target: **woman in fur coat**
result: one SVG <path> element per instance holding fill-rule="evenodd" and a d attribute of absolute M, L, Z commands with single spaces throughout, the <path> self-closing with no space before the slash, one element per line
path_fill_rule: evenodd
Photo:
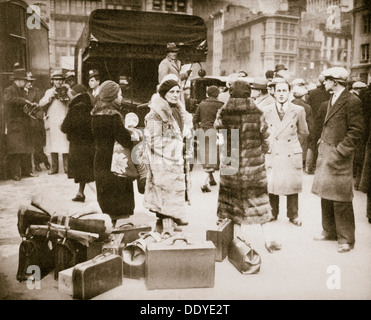
<path fill-rule="evenodd" d="M 144 149 L 144 154 L 145 160 L 148 165 L 147 178 L 144 196 L 144 206 L 152 212 L 156 213 L 159 220 L 158 226 L 164 231 L 174 231 L 177 225 L 187 225 L 188 222 L 185 217 L 185 206 L 186 200 L 189 200 L 189 182 L 187 185 L 188 163 L 184 160 L 192 153 L 189 149 L 184 155 L 184 139 L 186 135 L 186 128 L 192 128 L 192 120 L 191 116 L 185 109 L 185 107 L 179 104 L 180 90 L 178 82 L 174 80 L 166 80 L 159 85 L 158 93 L 153 96 L 150 103 L 151 111 L 145 116 Z"/>
<path fill-rule="evenodd" d="M 267 179 L 265 167 L 265 154 L 268 150 L 268 127 L 262 118 L 263 114 L 250 97 L 251 89 L 246 81 L 235 81 L 231 88 L 229 100 L 218 112 L 215 124 L 215 129 L 227 129 L 227 135 L 224 139 L 225 146 L 222 148 L 220 184 L 217 213 L 218 217 L 232 219 L 236 225 L 243 225 L 260 224 L 265 238 L 265 246 L 269 252 L 281 249 L 281 245 L 275 241 L 271 241 L 269 234 L 267 222 L 272 218 L 267 186 Z M 231 159 L 231 164 L 226 163 L 227 154 Z M 231 129 L 236 129 L 238 136 L 234 136 Z M 240 232 L 245 231 L 240 228 Z"/>

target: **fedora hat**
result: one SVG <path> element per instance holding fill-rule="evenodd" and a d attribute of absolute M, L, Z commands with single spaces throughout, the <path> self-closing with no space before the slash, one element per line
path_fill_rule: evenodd
<path fill-rule="evenodd" d="M 98 77 L 100 76 L 99 71 L 95 69 L 93 69 L 89 70 L 88 80 L 89 78 L 90 80 L 90 78 L 98 76 Z"/>
<path fill-rule="evenodd" d="M 287 69 L 284 64 L 277 64 L 275 67 L 275 72 L 277 72 L 281 70 L 287 70 Z"/>
<path fill-rule="evenodd" d="M 178 52 L 179 50 L 179 49 L 175 43 L 173 42 L 169 43 L 168 43 L 166 48 L 167 52 Z"/>
<path fill-rule="evenodd" d="M 61 70 L 56 70 L 58 71 L 54 71 L 51 76 L 51 79 L 54 80 L 64 80 L 65 78 Z"/>
<path fill-rule="evenodd" d="M 267 89 L 268 81 L 266 79 L 260 78 L 256 78 L 251 85 L 251 87 L 252 89 L 261 90 Z"/>
<path fill-rule="evenodd" d="M 12 79 L 15 80 L 27 80 L 28 78 L 27 73 L 25 69 L 15 69 L 13 73 Z"/>

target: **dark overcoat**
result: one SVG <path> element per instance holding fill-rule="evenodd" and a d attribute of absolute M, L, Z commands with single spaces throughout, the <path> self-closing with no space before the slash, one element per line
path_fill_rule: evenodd
<path fill-rule="evenodd" d="M 130 133 L 125 127 L 119 114 L 115 113 L 110 114 L 104 113 L 93 113 L 92 118 L 92 129 L 95 147 L 94 166 L 94 174 L 97 192 L 97 199 L 103 213 L 109 214 L 113 220 L 120 216 L 124 216 L 128 217 L 134 213 L 134 201 L 133 180 L 115 175 L 111 171 L 111 167 L 114 143 L 116 141 L 124 147 L 132 149 L 132 143 Z"/>
<path fill-rule="evenodd" d="M 371 129 L 370 131 L 371 123 L 371 118 L 370 116 L 368 123 L 369 121 L 369 126 L 367 126 L 367 129 L 369 133 L 368 135 L 368 139 L 366 147 L 364 163 L 363 162 L 363 167 L 361 180 L 360 185 L 360 190 L 367 193 L 370 192 L 371 188 Z"/>
<path fill-rule="evenodd" d="M 82 93 L 77 95 L 70 101 L 67 115 L 62 124 L 61 129 L 66 135 L 70 143 L 68 167 L 68 178 L 74 178 L 76 183 L 84 182 L 86 183 L 94 181 L 94 171 L 93 167 L 95 150 L 93 136 L 91 126 L 91 114 L 92 106 L 90 97 L 88 93 Z"/>
<path fill-rule="evenodd" d="M 318 147 L 318 155 L 315 173 L 312 188 L 313 193 L 324 199 L 342 202 L 350 202 L 353 198 L 353 162 L 355 150 L 363 135 L 364 125 L 361 101 L 345 89 L 338 98 L 333 106 L 329 104 L 327 113 L 324 122 L 321 136 Z"/>
<path fill-rule="evenodd" d="M 227 218 L 231 219 L 238 224 L 261 224 L 270 220 L 272 216 L 267 187 L 267 179 L 265 167 L 265 154 L 268 149 L 268 128 L 262 117 L 263 113 L 254 103 L 252 99 L 240 98 L 230 98 L 226 104 L 222 107 L 218 113 L 215 125 L 216 129 L 238 130 L 238 166 L 235 173 L 231 174 L 222 174 L 224 170 L 221 171 L 217 215 L 222 218 Z M 225 144 L 230 144 L 229 150 L 234 149 L 233 144 L 228 138 Z"/>
<path fill-rule="evenodd" d="M 4 90 L 4 102 L 6 107 L 7 117 L 7 154 L 28 153 L 33 153 L 32 142 L 32 135 L 30 135 L 31 127 L 31 118 L 23 112 L 23 108 L 26 103 L 25 93 L 23 89 L 18 87 L 14 82 L 12 85 Z"/>

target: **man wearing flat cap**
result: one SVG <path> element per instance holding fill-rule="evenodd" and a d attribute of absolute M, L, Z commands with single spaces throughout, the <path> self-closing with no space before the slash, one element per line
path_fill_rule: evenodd
<path fill-rule="evenodd" d="M 177 57 L 179 50 L 178 46 L 173 42 L 167 44 L 167 49 L 166 47 L 167 54 L 165 58 L 161 61 L 158 67 L 158 83 L 161 83 L 164 77 L 169 74 L 176 74 L 180 81 L 186 80 L 190 74 L 192 70 L 189 70 L 185 73 L 180 74 L 181 70 L 181 62 Z"/>
<path fill-rule="evenodd" d="M 93 98 L 93 102 L 95 103 L 97 99 L 99 92 L 100 80 L 101 82 L 99 71 L 94 69 L 90 70 L 89 69 L 88 78 L 88 79 L 90 90 L 89 92 Z"/>
<path fill-rule="evenodd" d="M 31 119 L 24 111 L 24 107 L 27 105 L 33 106 L 34 104 L 27 99 L 24 89 L 27 79 L 27 73 L 25 69 L 18 68 L 14 70 L 13 79 L 13 84 L 4 90 L 4 102 L 8 116 L 7 123 L 7 151 L 9 163 L 9 167 L 12 179 L 17 181 L 21 180 L 21 176 L 25 176 L 29 177 L 33 176 L 31 172 L 32 171 L 32 167 L 30 163 L 30 156 L 32 153 L 31 137 L 29 133 L 31 128 Z"/>
<path fill-rule="evenodd" d="M 45 151 L 51 155 L 51 168 L 48 174 L 52 175 L 58 173 L 59 169 L 59 154 L 62 153 L 63 161 L 63 166 L 65 173 L 67 173 L 68 167 L 68 162 L 69 142 L 65 134 L 61 130 L 62 123 L 67 114 L 69 98 L 68 93 L 71 89 L 63 83 L 65 78 L 61 70 L 57 70 L 52 73 L 51 79 L 54 86 L 46 91 L 44 97 L 40 100 L 39 105 L 44 107 L 46 113 L 44 122 L 46 133 L 46 146 Z"/>
<path fill-rule="evenodd" d="M 318 158 L 312 188 L 312 192 L 321 198 L 322 220 L 323 233 L 313 240 L 337 240 L 339 253 L 348 252 L 353 249 L 355 242 L 355 221 L 352 201 L 353 197 L 353 161 L 355 150 L 363 135 L 364 127 L 361 101 L 350 93 L 346 87 L 346 82 L 349 74 L 346 69 L 339 67 L 333 67 L 322 72 L 325 78 L 324 82 L 326 90 L 332 93 L 328 105 L 321 136 L 318 142 Z"/>
<path fill-rule="evenodd" d="M 275 101 L 273 97 L 268 93 L 268 80 L 261 78 L 256 78 L 252 84 L 251 87 L 251 98 L 252 98 L 259 109 L 262 110 L 263 107 L 274 103 Z"/>

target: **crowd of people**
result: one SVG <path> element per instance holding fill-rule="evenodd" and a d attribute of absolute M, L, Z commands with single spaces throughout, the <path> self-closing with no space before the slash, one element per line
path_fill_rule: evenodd
<path fill-rule="evenodd" d="M 268 70 L 263 77 L 247 82 L 247 72 L 241 71 L 227 82 L 225 91 L 214 85 L 207 87 L 207 97 L 197 107 L 193 114 L 186 110 L 181 82 L 187 80 L 192 71 L 180 74 L 181 63 L 177 58 L 178 48 L 173 42 L 167 45 L 168 54 L 158 67 L 159 83 L 149 103 L 149 112 L 146 116 L 140 164 L 145 166 L 144 207 L 157 216 L 160 231 L 175 232 L 188 224 L 185 206 L 190 203 L 191 167 L 195 145 L 206 175 L 200 192 L 211 192 L 210 188 L 218 184 L 213 174 L 220 169 L 218 204 L 216 217 L 232 219 L 241 235 L 245 232 L 244 225 L 261 224 L 267 251 L 281 250 L 280 242 L 271 238 L 270 223 L 278 219 L 281 196 L 287 197 L 286 214 L 289 222 L 298 227 L 302 226 L 299 209 L 299 195 L 302 191 L 302 174 L 314 174 L 312 190 L 321 200 L 323 231 L 314 240 L 337 240 L 339 252 L 348 252 L 355 247 L 355 223 L 353 207 L 353 188 L 367 193 L 367 219 L 371 224 L 370 163 L 371 140 L 370 136 L 371 90 L 365 83 L 358 81 L 349 83 L 349 73 L 344 68 L 336 67 L 325 70 L 319 76 L 317 87 L 309 90 L 304 79 L 289 80 L 285 65 L 277 65 L 275 70 Z M 97 198 L 102 211 L 110 215 L 113 222 L 133 215 L 135 207 L 133 177 L 112 173 L 112 160 L 115 142 L 129 152 L 137 148 L 133 138 L 133 127 L 125 124 L 121 106 L 122 94 L 120 85 L 110 80 L 102 81 L 97 69 L 89 70 L 89 88 L 77 83 L 73 71 L 65 75 L 59 70 L 51 75 L 52 87 L 42 95 L 32 85 L 34 77 L 18 66 L 14 71 L 12 85 L 4 90 L 4 98 L 8 112 L 8 156 L 11 178 L 18 181 L 24 176 L 32 176 L 32 158 L 35 171 L 40 171 L 42 162 L 51 175 L 58 173 L 60 153 L 65 173 L 79 185 L 73 201 L 85 202 L 85 184 L 95 181 Z M 193 142 L 197 129 L 209 134 L 204 141 Z M 46 155 L 50 153 L 51 165 Z"/>

